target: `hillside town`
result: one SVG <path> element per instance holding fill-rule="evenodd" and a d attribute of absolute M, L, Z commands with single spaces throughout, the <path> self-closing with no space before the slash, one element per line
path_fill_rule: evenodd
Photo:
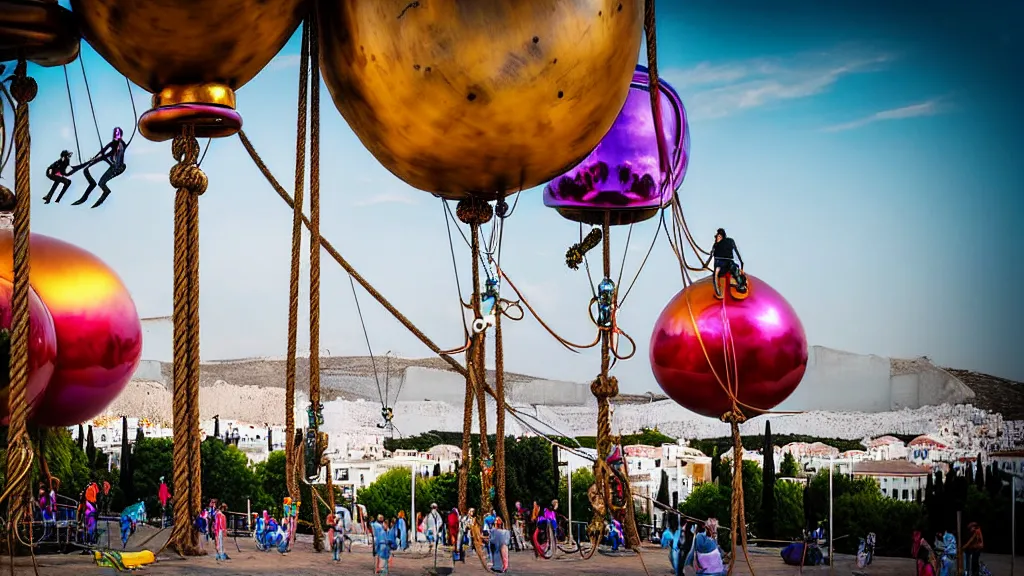
<path fill-rule="evenodd" d="M 935 471 L 945 472 L 967 466 L 997 462 L 1000 468 L 1015 474 L 1024 468 L 1024 452 L 1021 441 L 1024 421 L 1004 421 L 1000 415 L 964 405 L 945 407 L 951 410 L 946 418 L 933 420 L 933 431 L 918 435 L 907 442 L 890 435 L 862 438 L 861 449 L 841 451 L 824 438 L 814 442 L 794 442 L 774 447 L 774 465 L 778 474 L 787 453 L 804 473 L 788 480 L 800 482 L 831 465 L 835 473 L 875 479 L 883 496 L 905 501 L 919 500 L 927 477 Z M 387 430 L 366 428 L 331 435 L 327 454 L 332 481 L 346 497 L 355 497 L 384 473 L 395 468 L 409 468 L 422 477 L 455 471 L 461 456 L 461 447 L 439 443 L 426 451 L 385 449 Z M 631 445 L 623 447 L 634 492 L 648 502 L 660 491 L 663 478 L 668 480 L 668 492 L 678 501 L 684 501 L 697 485 L 712 481 L 712 457 L 692 447 L 686 438 L 661 446 Z M 266 460 L 270 452 L 284 449 L 284 427 L 227 420 L 218 417 L 201 422 L 202 438 L 217 437 L 241 450 L 253 463 Z M 109 467 L 117 467 L 122 445 L 122 431 L 127 424 L 129 446 L 138 437 L 171 438 L 174 430 L 143 418 L 103 416 L 70 431 L 77 441 L 80 430 L 91 434 L 95 448 L 109 455 Z M 595 450 L 580 448 L 564 455 L 567 472 L 590 467 Z M 743 450 L 742 459 L 764 466 L 763 450 Z M 721 460 L 732 460 L 732 449 L 720 454 Z M 319 481 L 325 483 L 326 468 Z M 536 435 L 527 431 L 523 437 Z"/>

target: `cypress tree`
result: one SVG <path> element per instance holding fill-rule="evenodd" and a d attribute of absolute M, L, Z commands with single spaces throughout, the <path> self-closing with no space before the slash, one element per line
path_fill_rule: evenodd
<path fill-rule="evenodd" d="M 78 432 L 77 441 L 79 450 L 84 451 L 85 433 L 84 429 L 82 424 L 78 424 Z"/>
<path fill-rule="evenodd" d="M 667 472 L 663 467 L 661 471 L 660 483 L 656 498 L 656 502 L 662 505 L 657 508 L 661 511 L 662 521 L 661 523 L 662 527 L 666 526 L 668 521 L 666 509 L 670 507 L 671 505 L 669 493 L 669 481 Z"/>
<path fill-rule="evenodd" d="M 982 456 L 979 452 L 977 459 L 977 464 L 975 468 L 975 475 L 973 479 L 976 487 L 979 491 L 983 491 L 985 487 L 985 483 L 984 472 L 982 462 Z"/>
<path fill-rule="evenodd" d="M 120 455 L 119 476 L 119 482 L 124 498 L 125 503 L 133 501 L 132 477 L 131 472 L 131 455 L 128 437 L 128 426 L 127 417 L 122 416 L 122 442 Z"/>
<path fill-rule="evenodd" d="M 86 439 L 86 456 L 90 467 L 93 467 L 95 463 L 97 451 L 94 442 L 93 428 L 90 424 L 88 427 Z"/>
<path fill-rule="evenodd" d="M 761 516 L 759 524 L 759 528 L 764 538 L 774 539 L 774 530 L 776 505 L 775 498 L 775 476 L 774 453 L 770 422 L 766 420 L 764 437 L 762 477 L 763 487 L 761 509 Z"/>

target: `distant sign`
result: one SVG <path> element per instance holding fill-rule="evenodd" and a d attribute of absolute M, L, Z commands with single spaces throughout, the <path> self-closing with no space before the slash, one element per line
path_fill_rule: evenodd
<path fill-rule="evenodd" d="M 644 458 L 649 458 L 653 459 L 658 457 L 660 452 L 659 448 L 648 446 L 642 446 L 638 445 L 636 446 L 628 446 L 624 448 L 625 455 L 629 457 Z"/>

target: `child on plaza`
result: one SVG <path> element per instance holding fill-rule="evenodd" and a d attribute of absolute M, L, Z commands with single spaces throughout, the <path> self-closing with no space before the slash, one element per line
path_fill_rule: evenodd
<path fill-rule="evenodd" d="M 231 560 L 225 552 L 224 545 L 224 541 L 226 537 L 227 527 L 227 505 L 222 503 L 220 507 L 216 512 L 214 519 L 214 526 L 216 541 L 216 560 Z"/>

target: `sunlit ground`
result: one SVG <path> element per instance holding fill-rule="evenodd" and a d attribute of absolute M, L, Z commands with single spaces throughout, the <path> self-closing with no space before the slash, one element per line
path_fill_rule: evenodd
<path fill-rule="evenodd" d="M 308 576 L 324 574 L 372 574 L 373 558 L 365 545 L 356 544 L 352 553 L 344 555 L 341 563 L 333 563 L 329 552 L 319 554 L 313 553 L 311 540 L 300 540 L 294 551 L 283 557 L 276 552 L 257 552 L 250 541 L 238 541 L 239 552 L 232 541 L 228 540 L 227 551 L 232 560 L 218 563 L 212 556 L 183 560 L 170 556 L 143 570 L 146 575 L 271 575 Z M 647 576 L 643 566 L 635 555 L 623 556 L 596 555 L 586 562 L 578 556 L 561 555 L 550 561 L 537 560 L 531 551 L 511 553 L 509 574 L 521 576 L 570 575 Z M 71 554 L 38 557 L 40 576 L 109 575 L 115 573 L 109 568 L 99 568 L 86 556 Z M 395 576 L 428 574 L 434 558 L 424 549 L 393 555 L 390 573 Z M 793 575 L 800 573 L 798 568 L 784 565 L 776 550 L 751 550 L 751 559 L 755 574 L 760 576 Z M 910 559 L 876 558 L 873 564 L 861 572 L 874 576 L 904 576 L 915 573 Z M 671 573 L 666 551 L 654 547 L 644 549 L 643 559 L 651 576 L 665 576 Z M 988 556 L 983 559 L 993 574 L 1009 574 L 1009 556 Z M 474 555 L 456 567 L 455 574 L 487 574 Z M 839 557 L 834 570 L 836 574 L 849 575 L 856 570 L 853 557 Z M 33 574 L 30 559 L 17 557 L 15 574 L 27 576 Z M 829 567 L 808 567 L 803 570 L 808 574 L 828 574 Z M 747 576 L 751 573 L 741 558 L 734 574 Z M 1018 559 L 1016 569 L 1024 571 L 1024 562 Z M 3 571 L 8 570 L 5 557 Z"/>

